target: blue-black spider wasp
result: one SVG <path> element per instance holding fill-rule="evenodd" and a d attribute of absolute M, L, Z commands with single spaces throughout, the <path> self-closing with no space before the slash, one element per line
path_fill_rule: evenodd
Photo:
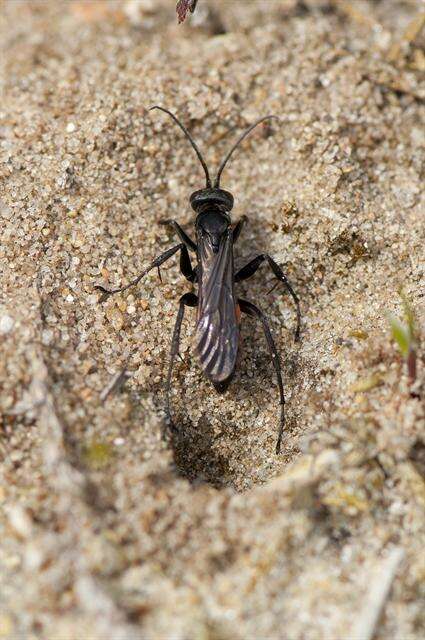
<path fill-rule="evenodd" d="M 226 390 L 234 374 L 239 346 L 241 312 L 256 318 L 261 322 L 276 373 L 280 397 L 280 423 L 276 448 L 276 453 L 280 451 L 284 425 L 284 394 L 280 361 L 267 319 L 263 312 L 251 302 L 238 298 L 235 292 L 235 285 L 253 275 L 263 262 L 267 262 L 275 277 L 283 283 L 295 303 L 297 316 L 295 340 L 300 338 L 300 311 L 298 298 L 281 268 L 269 254 L 262 253 L 235 272 L 234 265 L 233 248 L 247 219 L 244 215 L 235 225 L 231 223 L 230 212 L 233 207 L 234 199 L 231 193 L 220 188 L 221 175 L 228 161 L 238 146 L 257 125 L 276 116 L 264 116 L 246 129 L 223 159 L 213 184 L 208 168 L 198 147 L 188 131 L 172 112 L 160 106 L 153 106 L 169 115 L 185 134 L 193 148 L 205 172 L 206 187 L 190 195 L 190 203 L 196 214 L 195 225 L 196 241 L 192 240 L 175 220 L 166 220 L 161 222 L 173 227 L 181 242 L 160 255 L 136 278 L 125 286 L 115 289 L 107 289 L 101 285 L 96 287 L 103 292 L 102 299 L 136 285 L 151 269 L 158 268 L 176 253 L 180 251 L 180 270 L 187 280 L 198 285 L 198 295 L 187 293 L 180 298 L 179 307 L 172 339 L 171 350 L 166 386 L 166 411 L 170 424 L 173 429 L 170 397 L 173 366 L 179 351 L 180 335 L 185 306 L 197 307 L 196 335 L 195 340 L 197 353 L 202 370 L 220 394 Z M 196 253 L 196 268 L 192 267 L 189 251 Z"/>

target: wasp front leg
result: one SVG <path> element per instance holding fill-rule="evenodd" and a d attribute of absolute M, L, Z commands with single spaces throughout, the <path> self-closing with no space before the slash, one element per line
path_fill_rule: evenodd
<path fill-rule="evenodd" d="M 236 243 L 244 226 L 248 220 L 248 217 L 245 215 L 243 215 L 234 227 L 233 232 L 233 242 Z"/>
<path fill-rule="evenodd" d="M 176 220 L 170 219 L 163 220 L 159 220 L 159 224 L 165 226 L 171 226 L 175 230 L 181 241 L 183 243 L 187 246 L 187 248 L 195 252 L 197 248 L 196 243 L 189 237 Z"/>

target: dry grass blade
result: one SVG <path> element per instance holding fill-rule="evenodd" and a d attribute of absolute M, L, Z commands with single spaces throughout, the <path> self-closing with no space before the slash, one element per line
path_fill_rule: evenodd
<path fill-rule="evenodd" d="M 388 60 L 395 63 L 400 56 L 402 49 L 404 43 L 411 44 L 419 35 L 425 25 L 425 11 L 421 11 L 408 25 L 403 34 L 400 40 L 392 45 L 388 53 Z"/>
<path fill-rule="evenodd" d="M 113 393 L 118 391 L 124 383 L 126 379 L 127 379 L 129 375 L 125 366 L 121 371 L 117 372 L 110 380 L 100 393 L 99 396 L 100 400 L 103 402 Z"/>
<path fill-rule="evenodd" d="M 380 618 L 382 614 L 398 569 L 404 557 L 404 550 L 399 547 L 393 549 L 389 555 L 378 569 L 373 579 L 358 618 L 349 637 L 358 640 L 372 640 L 374 636 Z"/>

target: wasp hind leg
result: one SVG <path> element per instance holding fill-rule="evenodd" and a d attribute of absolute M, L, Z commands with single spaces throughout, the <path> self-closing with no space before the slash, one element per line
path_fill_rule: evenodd
<path fill-rule="evenodd" d="M 238 301 L 241 311 L 252 317 L 257 318 L 262 324 L 268 347 L 272 360 L 276 375 L 279 391 L 280 403 L 280 420 L 278 436 L 276 447 L 276 454 L 280 453 L 285 421 L 285 416 L 284 409 L 285 401 L 282 376 L 280 360 L 279 355 L 274 340 L 272 336 L 267 318 L 261 310 L 249 301 L 239 299 Z"/>
<path fill-rule="evenodd" d="M 267 262 L 277 280 L 283 283 L 288 292 L 291 296 L 296 307 L 297 323 L 295 334 L 295 341 L 298 341 L 300 336 L 301 318 L 299 299 L 281 268 L 269 254 L 260 254 L 239 270 L 235 275 L 235 282 L 239 282 L 247 279 L 254 275 L 260 266 L 265 260 Z"/>
<path fill-rule="evenodd" d="M 170 358 L 166 383 L 166 408 L 165 406 L 166 415 L 170 428 L 175 432 L 175 426 L 172 419 L 171 402 L 171 395 L 172 377 L 175 360 L 179 352 L 180 338 L 181 328 L 184 316 L 184 306 L 195 307 L 198 305 L 198 297 L 192 293 L 186 293 L 179 299 L 179 308 L 176 319 L 171 343 Z"/>

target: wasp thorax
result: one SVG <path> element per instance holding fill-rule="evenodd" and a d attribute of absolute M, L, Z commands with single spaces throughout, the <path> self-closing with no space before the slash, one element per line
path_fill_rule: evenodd
<path fill-rule="evenodd" d="M 234 198 L 230 192 L 217 188 L 206 188 L 194 192 L 190 197 L 190 203 L 195 212 L 199 213 L 201 210 L 205 210 L 209 206 L 217 207 L 223 211 L 229 211 L 233 208 Z"/>
<path fill-rule="evenodd" d="M 230 220 L 228 215 L 220 210 L 216 205 L 211 205 L 205 210 L 198 214 L 196 222 L 198 233 L 202 237 L 207 241 L 214 253 L 218 252 L 222 239 L 226 236 L 226 232 L 230 225 Z"/>

